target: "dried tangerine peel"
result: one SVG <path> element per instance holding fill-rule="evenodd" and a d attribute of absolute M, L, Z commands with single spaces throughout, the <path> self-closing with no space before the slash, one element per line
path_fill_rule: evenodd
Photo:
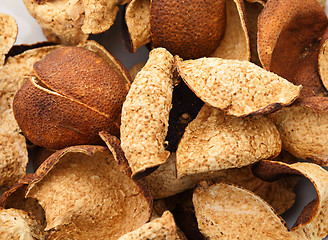
<path fill-rule="evenodd" d="M 204 173 L 219 170 L 246 166 L 262 159 L 272 158 L 278 155 L 281 149 L 281 140 L 277 129 L 271 120 L 261 115 L 252 117 L 239 118 L 227 115 L 222 111 L 205 104 L 196 118 L 188 125 L 177 149 L 177 178 L 198 173 Z"/>
<path fill-rule="evenodd" d="M 118 240 L 131 240 L 135 239 L 142 240 L 150 239 L 169 240 L 174 240 L 179 239 L 177 233 L 177 227 L 174 220 L 173 216 L 169 211 L 165 211 L 162 216 L 162 217 L 156 219 L 150 222 L 145 224 L 141 227 L 134 231 L 126 234 L 120 237 Z"/>
<path fill-rule="evenodd" d="M 0 209 L 0 233 L 1 239 L 8 239 L 41 240 L 45 239 L 46 235 L 43 228 L 39 222 L 32 218 L 25 212 L 21 210 L 13 209 Z"/>
<path fill-rule="evenodd" d="M 223 171 L 222 176 L 212 179 L 216 182 L 222 182 L 236 185 L 244 188 L 254 193 L 259 196 L 271 205 L 278 214 L 282 214 L 294 204 L 295 198 L 295 194 L 293 191 L 294 186 L 295 186 L 299 179 L 297 176 L 292 176 L 284 178 L 271 182 L 264 181 L 257 177 L 253 174 L 250 166 L 237 169 L 228 169 Z"/>
<path fill-rule="evenodd" d="M 169 0 L 152 0 L 150 10 L 150 30 L 152 43 L 154 47 L 164 47 L 174 55 L 178 55 L 186 59 L 192 59 L 211 55 L 219 45 L 225 29 L 226 23 L 226 17 L 225 4 L 226 0 L 194 1 L 186 2 L 182 0 L 171 1 Z"/>
<path fill-rule="evenodd" d="M 250 61 L 250 54 L 250 46 L 247 26 L 246 19 L 246 14 L 245 9 L 244 2 L 240 0 L 226 0 L 226 24 L 224 36 L 223 36 L 219 46 L 211 55 L 214 57 L 218 57 L 228 59 L 234 59 Z"/>
<path fill-rule="evenodd" d="M 182 59 L 176 56 L 175 59 L 178 70 L 181 76 L 186 83 L 195 93 L 198 97 L 211 106 L 224 110 L 227 114 L 239 117 L 254 114 L 266 113 L 274 111 L 282 106 L 291 104 L 298 96 L 302 86 L 296 86 L 275 74 L 267 71 L 259 67 L 252 63 L 245 61 L 231 60 L 216 58 L 203 58 L 192 60 L 182 61 Z"/>
<path fill-rule="evenodd" d="M 172 55 L 166 50 L 162 48 L 158 48 L 151 51 L 147 62 L 143 69 L 139 72 L 134 81 L 123 105 L 121 121 L 121 144 L 132 171 L 133 176 L 146 170 L 163 164 L 169 156 L 169 152 L 165 150 L 164 143 L 168 128 L 169 114 L 171 107 L 173 86 L 172 77 L 172 73 L 174 60 Z"/>
<path fill-rule="evenodd" d="M 133 0 L 126 6 L 124 20 L 124 26 L 123 30 L 125 35 L 123 35 L 125 44 L 128 50 L 133 53 L 140 47 L 147 44 L 151 41 L 150 32 L 150 0 Z"/>
<path fill-rule="evenodd" d="M 87 41 L 79 44 L 78 47 L 79 47 L 89 50 L 93 52 L 107 62 L 123 80 L 124 78 L 126 82 L 126 87 L 128 90 L 132 81 L 131 76 L 130 78 L 129 73 L 122 63 L 115 57 L 111 54 L 101 45 L 95 41 L 91 40 Z"/>
<path fill-rule="evenodd" d="M 109 29 L 114 23 L 117 13 L 119 9 L 119 4 L 123 4 L 129 1 L 115 0 L 116 1 L 101 0 L 82 0 L 84 7 L 84 12 L 85 16 L 82 28 L 82 31 L 86 34 L 97 34 L 105 31 Z"/>
<path fill-rule="evenodd" d="M 274 113 L 270 114 L 270 117 L 277 127 L 280 133 L 283 144 L 283 148 L 295 156 L 304 159 L 312 161 L 320 165 L 328 166 L 327 134 L 328 116 L 328 112 L 317 112 L 305 106 L 292 106 L 287 108 L 284 108 Z"/>
<path fill-rule="evenodd" d="M 46 160 L 35 173 L 33 182 L 29 186 L 26 196 L 36 198 L 45 211 L 47 222 L 46 230 L 50 230 L 49 239 L 66 238 L 69 236 L 78 239 L 93 239 L 98 238 L 103 239 L 108 238 L 113 239 L 138 228 L 148 221 L 150 217 L 150 208 L 149 201 L 143 194 L 143 192 L 133 180 L 127 175 L 120 171 L 118 164 L 110 153 L 107 148 L 98 146 L 77 146 L 68 148 L 58 151 Z"/>
<path fill-rule="evenodd" d="M 291 230 L 291 233 L 295 233 L 301 236 L 305 236 L 304 239 L 322 239 L 328 235 L 328 230 L 327 225 L 328 221 L 326 217 L 328 204 L 328 193 L 326 190 L 328 179 L 328 172 L 318 165 L 311 163 L 304 163 L 300 162 L 292 164 L 288 164 L 272 161 L 261 161 L 252 168 L 255 175 L 265 180 L 270 181 L 285 175 L 288 174 L 300 175 L 309 179 L 316 189 L 317 197 L 304 208 Z"/>
<path fill-rule="evenodd" d="M 0 36 L 0 68 L 1 68 L 5 61 L 5 53 L 6 55 L 14 44 L 15 43 L 18 32 L 18 28 L 16 22 L 14 18 L 6 14 L 0 13 L 0 27 L 1 31 Z"/>
<path fill-rule="evenodd" d="M 188 176 L 178 179 L 176 175 L 176 158 L 175 153 L 172 153 L 168 160 L 157 169 L 149 175 L 144 178 L 148 185 L 150 189 L 152 195 L 154 199 L 159 199 L 168 197 L 176 194 L 182 192 L 187 189 L 192 188 L 198 183 L 198 179 L 192 178 Z"/>
<path fill-rule="evenodd" d="M 132 80 L 133 81 L 137 75 L 145 65 L 147 63 L 143 62 L 139 62 L 141 63 L 138 63 L 133 66 L 132 67 L 129 71 L 130 76 Z"/>
<path fill-rule="evenodd" d="M 33 64 L 42 58 L 47 54 L 58 47 L 56 46 L 49 46 L 28 50 L 18 55 L 11 57 L 7 59 L 6 63 L 0 72 L 0 113 L 12 107 L 13 101 L 14 96 L 20 87 L 24 84 L 28 77 L 33 71 Z"/>
<path fill-rule="evenodd" d="M 297 85 L 302 84 L 303 88 L 300 96 L 300 100 L 310 97 L 317 96 L 326 96 L 327 93 L 320 80 L 318 72 L 318 64 L 319 44 L 328 23 L 327 16 L 317 0 L 309 0 L 305 1 L 301 0 L 292 1 L 286 0 L 281 1 L 273 0 L 269 0 L 265 6 L 258 19 L 258 37 L 257 41 L 259 57 L 264 68 L 275 73 Z"/>
<path fill-rule="evenodd" d="M 321 80 L 327 91 L 328 87 L 328 39 L 326 40 L 325 40 L 320 49 L 320 52 L 318 58 L 318 67 Z"/>
<path fill-rule="evenodd" d="M 245 1 L 245 10 L 247 18 L 248 27 L 249 33 L 251 57 L 250 61 L 254 63 L 259 66 L 261 66 L 261 63 L 258 56 L 257 45 L 257 30 L 258 32 L 257 25 L 258 16 L 261 12 L 265 4 L 256 1 L 252 2 L 249 2 Z"/>
<path fill-rule="evenodd" d="M 25 174 L 28 161 L 28 154 L 26 146 L 26 140 L 24 136 L 20 134 L 20 129 L 16 122 L 13 114 L 12 109 L 8 109 L 0 114 L 0 190 L 7 189 L 12 186 Z"/>
<path fill-rule="evenodd" d="M 85 13 L 84 5 L 82 0 L 54 1 L 48 1 L 43 4 L 39 4 L 32 0 L 24 0 L 25 5 L 30 14 L 34 17 L 42 28 L 45 35 L 49 41 L 54 42 L 61 43 L 67 45 L 75 45 L 88 39 L 88 35 L 84 33 L 81 29 L 84 23 Z"/>
<path fill-rule="evenodd" d="M 193 200 L 199 229 L 207 239 L 283 239 L 306 239 L 306 238 L 288 230 L 282 218 L 277 215 L 269 204 L 253 193 L 245 189 L 224 183 L 218 183 L 211 185 L 207 182 L 203 182 L 194 190 Z"/>

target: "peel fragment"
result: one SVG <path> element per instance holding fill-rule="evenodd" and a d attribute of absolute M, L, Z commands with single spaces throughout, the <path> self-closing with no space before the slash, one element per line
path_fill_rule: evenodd
<path fill-rule="evenodd" d="M 0 209 L 0 233 L 1 239 L 5 239 L 28 240 L 41 240 L 45 239 L 46 234 L 43 229 L 39 222 L 32 218 L 25 212 L 21 210 L 13 209 Z"/>
<path fill-rule="evenodd" d="M 291 104 L 298 96 L 302 86 L 295 86 L 286 80 L 251 63 L 244 61 L 220 59 L 221 58 L 203 58 L 192 60 L 182 61 L 180 57 L 175 57 L 177 68 L 182 78 L 186 83 L 195 93 L 200 99 L 214 107 L 224 110 L 227 114 L 239 117 L 244 116 L 271 112 L 283 106 Z"/>
<path fill-rule="evenodd" d="M 150 4 L 151 4 L 149 0 L 133 0 L 126 6 L 123 25 L 123 38 L 125 45 L 130 52 L 135 53 L 138 48 L 145 45 L 151 41 L 150 32 Z"/>
<path fill-rule="evenodd" d="M 324 10 L 320 5 L 317 0 L 299 0 L 293 1 L 285 0 L 281 1 L 273 0 L 269 0 L 266 4 L 258 19 L 258 37 L 257 41 L 259 57 L 264 68 L 275 73 L 284 78 L 297 85 L 302 84 L 303 86 L 300 96 L 301 101 L 307 97 L 322 96 L 328 96 L 320 80 L 318 72 L 318 57 L 320 45 L 320 41 L 328 24 L 327 17 Z"/>
<path fill-rule="evenodd" d="M 328 235 L 326 214 L 328 205 L 328 195 L 325 187 L 328 180 L 328 173 L 324 169 L 317 165 L 309 163 L 303 163 L 287 164 L 279 162 L 269 161 L 262 161 L 254 166 L 253 170 L 255 175 L 267 181 L 271 181 L 280 177 L 287 175 L 299 175 L 304 176 L 309 179 L 316 188 L 318 197 L 307 205 L 302 212 L 291 230 L 288 229 L 283 219 L 278 215 L 275 212 L 269 204 L 253 193 L 242 188 L 223 183 L 217 183 L 212 185 L 208 182 L 202 182 L 196 189 L 194 193 L 193 201 L 200 230 L 208 239 L 304 239 L 322 239 Z"/>
<path fill-rule="evenodd" d="M 284 149 L 299 158 L 309 160 L 320 165 L 327 166 L 328 164 L 327 138 L 328 122 L 328 115 L 327 111 L 317 112 L 310 108 L 301 105 L 284 108 L 274 113 L 270 114 L 270 117 L 277 127 L 280 133 Z"/>
<path fill-rule="evenodd" d="M 3 65 L 4 65 L 5 59 L 5 53 L 6 55 L 14 44 L 15 43 L 18 32 L 18 30 L 16 22 L 14 18 L 6 14 L 0 13 L 0 27 L 1 31 L 0 38 L 0 70 Z"/>
<path fill-rule="evenodd" d="M 118 240 L 131 240 L 135 239 L 142 240 L 154 239 L 165 240 L 174 240 L 179 239 L 177 231 L 178 231 L 172 214 L 168 211 L 165 211 L 162 216 L 162 217 L 156 219 L 148 223 L 147 223 L 138 229 L 132 232 L 126 234 L 120 237 Z"/>
<path fill-rule="evenodd" d="M 136 77 L 127 96 L 122 108 L 121 129 L 121 144 L 132 171 L 132 175 L 141 174 L 148 169 L 154 168 L 162 164 L 167 160 L 169 153 L 164 147 L 164 142 L 167 132 L 168 126 L 169 114 L 171 107 L 173 83 L 172 81 L 173 57 L 168 51 L 162 48 L 151 50 L 148 60 L 146 64 Z"/>
<path fill-rule="evenodd" d="M 218 57 L 228 59 L 235 59 L 249 61 L 250 59 L 250 47 L 246 17 L 244 2 L 239 0 L 226 0 L 226 26 L 224 36 L 223 36 L 217 49 L 212 54 L 213 57 Z"/>
<path fill-rule="evenodd" d="M 264 116 L 260 116 L 239 118 L 227 115 L 222 111 L 205 104 L 196 118 L 187 127 L 178 147 L 177 154 L 177 178 L 198 173 L 210 172 L 218 170 L 246 166 L 262 159 L 272 158 L 278 155 L 281 149 L 281 142 L 278 130 L 270 120 Z"/>
<path fill-rule="evenodd" d="M 136 182 L 131 179 L 129 174 L 125 173 L 120 170 L 126 163 L 121 162 L 117 163 L 112 155 L 107 148 L 98 146 L 78 146 L 68 148 L 58 151 L 49 157 L 39 168 L 33 176 L 33 180 L 29 185 L 27 190 L 26 197 L 31 197 L 36 198 L 45 211 L 47 221 L 47 225 L 45 230 L 50 231 L 47 239 L 67 238 L 68 236 L 75 239 L 116 238 L 141 226 L 149 220 L 150 216 L 150 200 L 145 197 L 143 191 Z"/>

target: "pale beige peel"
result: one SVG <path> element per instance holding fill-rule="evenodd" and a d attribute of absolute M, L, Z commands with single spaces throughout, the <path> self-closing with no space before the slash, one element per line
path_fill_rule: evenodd
<path fill-rule="evenodd" d="M 5 240 L 41 240 L 45 239 L 46 235 L 40 223 L 34 219 L 30 217 L 27 213 L 21 210 L 13 209 L 0 209 L 0 239 Z"/>
<path fill-rule="evenodd" d="M 0 27 L 1 31 L 0 36 L 0 70 L 5 61 L 5 53 L 6 55 L 14 44 L 15 43 L 18 32 L 18 28 L 16 22 L 14 18 L 6 14 L 0 13 Z"/>
<path fill-rule="evenodd" d="M 118 164 L 110 153 L 105 147 L 95 146 L 77 146 L 58 151 L 47 159 L 40 167 L 35 174 L 33 182 L 28 186 L 27 197 L 31 197 L 36 198 L 45 211 L 47 223 L 46 230 L 52 230 L 49 239 L 55 239 L 60 236 L 66 238 L 69 236 L 75 239 L 116 239 L 122 235 L 138 228 L 148 221 L 150 217 L 150 208 L 149 203 L 136 183 L 126 174 L 121 172 Z"/>
<path fill-rule="evenodd" d="M 188 125 L 177 149 L 177 172 L 178 178 L 189 175 L 214 171 L 224 169 L 240 167 L 246 166 L 262 159 L 273 158 L 279 154 L 281 149 L 281 141 L 278 131 L 270 119 L 260 116 L 239 118 L 232 116 L 226 115 L 222 110 L 216 109 L 205 104 L 196 118 Z"/>
<path fill-rule="evenodd" d="M 328 89 L 328 40 L 326 40 L 321 47 L 318 59 L 318 67 L 321 80 L 326 89 Z"/>
<path fill-rule="evenodd" d="M 156 219 L 148 223 L 147 223 L 138 229 L 134 231 L 124 235 L 117 240 L 149 240 L 153 239 L 164 240 L 174 240 L 178 239 L 177 227 L 174 220 L 173 216 L 169 211 L 165 211 L 162 216 L 162 217 Z"/>
<path fill-rule="evenodd" d="M 283 221 L 279 216 L 275 214 L 271 207 L 262 199 L 248 190 L 228 184 L 220 183 L 211 185 L 207 182 L 203 182 L 194 190 L 193 200 L 199 229 L 207 239 L 275 239 L 307 239 L 303 236 L 299 236 L 296 234 L 291 234 L 285 226 Z"/>
<path fill-rule="evenodd" d="M 179 73 L 188 86 L 195 92 L 195 94 L 205 102 L 217 108 L 223 109 L 227 114 L 237 116 L 245 116 L 251 114 L 271 112 L 282 106 L 291 104 L 298 96 L 302 86 L 296 86 L 275 74 L 267 71 L 250 62 L 234 60 L 229 60 L 217 58 L 202 58 L 194 60 L 183 61 L 178 57 L 175 58 Z"/>
<path fill-rule="evenodd" d="M 307 159 L 321 165 L 328 166 L 328 151 L 327 146 L 328 142 L 327 138 L 328 124 L 328 112 L 317 112 L 305 106 L 289 106 L 269 115 L 277 127 L 280 133 L 283 144 L 283 148 L 298 158 Z"/>
<path fill-rule="evenodd" d="M 226 0 L 226 24 L 225 33 L 221 41 L 219 46 L 212 55 L 214 57 L 218 57 L 226 59 L 234 59 L 250 61 L 250 44 L 246 22 L 246 16 L 245 9 L 243 1 L 237 0 Z"/>
<path fill-rule="evenodd" d="M 121 123 L 121 145 L 132 171 L 132 175 L 145 171 L 147 168 L 151 168 L 163 164 L 169 156 L 169 152 L 165 150 L 164 143 L 168 128 L 169 113 L 171 108 L 173 85 L 172 79 L 173 61 L 173 57 L 169 52 L 162 48 L 158 48 L 151 51 L 149 59 L 143 69 L 139 72 L 134 81 L 123 105 Z"/>
<path fill-rule="evenodd" d="M 126 25 L 128 29 L 127 29 L 129 36 L 129 40 L 131 49 L 128 49 L 133 53 L 140 47 L 147 44 L 151 41 L 150 32 L 150 0 L 133 0 L 126 6 L 125 19 Z"/>
<path fill-rule="evenodd" d="M 82 0 L 64 0 L 48 1 L 43 4 L 39 4 L 34 1 L 36 0 L 24 0 L 24 4 L 29 12 L 37 21 L 42 28 L 48 40 L 54 42 L 58 42 L 62 43 L 66 45 L 75 45 L 88 39 L 88 35 L 84 33 L 81 29 L 84 23 L 85 13 L 84 5 Z"/>

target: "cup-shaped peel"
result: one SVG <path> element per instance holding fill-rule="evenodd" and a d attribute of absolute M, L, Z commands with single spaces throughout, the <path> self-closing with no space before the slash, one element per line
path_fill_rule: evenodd
<path fill-rule="evenodd" d="M 34 65 L 34 69 L 36 76 L 32 76 L 29 80 L 17 93 L 14 100 L 14 114 L 19 126 L 26 137 L 32 142 L 37 145 L 53 149 L 58 149 L 73 145 L 86 144 L 94 144 L 101 143 L 98 133 L 102 130 L 106 130 L 115 135 L 119 135 L 119 130 L 121 107 L 129 88 L 130 82 L 119 75 L 107 62 L 92 52 L 83 48 L 73 47 L 64 47 L 55 50 Z"/>

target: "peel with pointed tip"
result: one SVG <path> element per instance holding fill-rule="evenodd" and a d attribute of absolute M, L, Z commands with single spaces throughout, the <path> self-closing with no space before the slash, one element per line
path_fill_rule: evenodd
<path fill-rule="evenodd" d="M 123 105 L 121 121 L 121 144 L 127 159 L 132 170 L 133 176 L 138 175 L 152 171 L 158 166 L 162 164 L 167 160 L 169 153 L 164 147 L 164 143 L 168 128 L 169 114 L 171 108 L 173 85 L 172 74 L 174 61 L 172 56 L 168 51 L 163 48 L 158 48 L 151 51 L 147 63 L 137 75 L 134 81 Z"/>
<path fill-rule="evenodd" d="M 262 114 L 271 112 L 285 105 L 291 104 L 298 96 L 302 86 L 295 86 L 286 80 L 251 63 L 244 61 L 220 59 L 221 58 L 202 58 L 194 60 L 190 60 L 184 61 L 180 58 L 176 56 L 175 58 L 178 71 L 185 82 L 195 93 L 200 98 L 209 105 L 224 110 L 227 114 L 239 117 L 250 115 Z"/>
<path fill-rule="evenodd" d="M 178 147 L 176 165 L 177 163 L 177 176 L 180 178 L 186 175 L 190 175 L 231 168 L 238 168 L 249 165 L 262 159 L 272 158 L 278 155 L 281 149 L 281 142 L 278 130 L 270 119 L 263 116 L 248 117 L 240 118 L 227 115 L 222 111 L 205 104 L 196 118 L 187 127 Z"/>

